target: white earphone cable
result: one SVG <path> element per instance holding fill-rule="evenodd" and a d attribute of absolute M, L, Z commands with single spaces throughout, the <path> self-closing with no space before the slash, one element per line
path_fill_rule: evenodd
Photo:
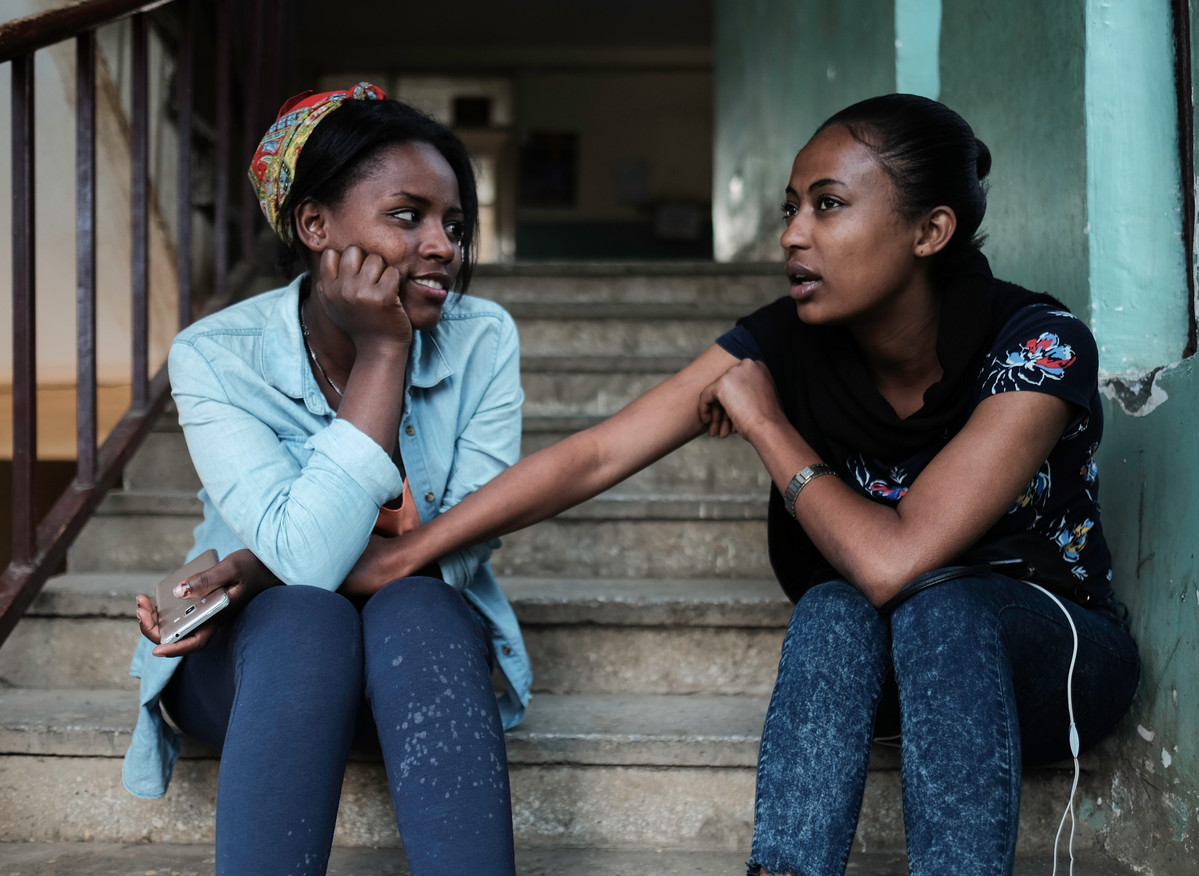
<path fill-rule="evenodd" d="M 1068 621 L 1073 637 L 1073 649 L 1067 676 L 1067 701 L 1069 720 L 1069 743 L 1073 761 L 1074 773 L 1070 795 L 1055 836 L 1053 855 L 1053 876 L 1056 876 L 1058 843 L 1068 815 L 1071 823 L 1068 848 L 1070 860 L 1069 876 L 1074 875 L 1074 864 L 1073 845 L 1076 823 L 1074 812 L 1074 801 L 1079 781 L 1080 771 L 1078 756 L 1080 747 L 1080 743 L 1074 716 L 1072 689 L 1073 676 L 1079 648 L 1078 632 L 1072 617 L 1058 597 L 1043 587 L 1030 581 L 1025 581 L 1043 593 L 1056 603 Z"/>

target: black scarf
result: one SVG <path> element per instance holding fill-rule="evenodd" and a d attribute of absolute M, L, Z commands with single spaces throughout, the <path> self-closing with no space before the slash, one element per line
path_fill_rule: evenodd
<path fill-rule="evenodd" d="M 786 297 L 740 321 L 756 339 L 777 387 L 785 415 L 821 458 L 844 473 L 846 459 L 859 453 L 884 462 L 903 463 L 921 450 L 942 444 L 959 430 L 969 416 L 978 372 L 999 330 L 1016 311 L 1028 304 L 1046 302 L 1064 309 L 1054 298 L 994 279 L 984 255 L 974 252 L 965 257 L 945 284 L 935 348 L 944 376 L 925 392 L 923 408 L 902 420 L 877 390 L 850 330 L 839 326 L 808 326 L 799 320 L 794 302 Z M 783 589 L 794 602 L 813 584 L 837 576 L 801 528 L 786 512 L 779 490 L 772 485 L 768 509 L 768 539 L 771 565 Z"/>

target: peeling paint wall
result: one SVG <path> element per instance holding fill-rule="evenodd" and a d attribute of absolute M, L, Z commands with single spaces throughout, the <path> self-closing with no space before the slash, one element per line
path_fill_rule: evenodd
<path fill-rule="evenodd" d="M 1129 417 L 1114 403 L 1107 404 L 1108 425 L 1100 468 L 1104 498 L 1104 523 L 1114 547 L 1116 583 L 1129 609 L 1141 652 L 1143 673 L 1137 704 L 1119 739 L 1118 755 L 1110 765 L 1108 845 L 1151 865 L 1155 874 L 1193 873 L 1199 854 L 1199 646 L 1199 580 L 1196 554 L 1199 547 L 1199 467 L 1196 462 L 1199 428 L 1199 368 L 1192 358 L 1158 378 L 1169 400 L 1144 417 Z"/>
<path fill-rule="evenodd" d="M 1186 327 L 1186 271 L 1196 268 L 1183 262 L 1177 189 L 1154 193 L 1150 200 L 1160 217 L 1169 213 L 1174 224 L 1161 226 L 1152 242 L 1125 242 L 1135 266 L 1123 289 L 1108 287 L 1094 275 L 1096 328 L 1109 344 L 1148 373 L 1109 381 L 1108 427 L 1100 463 L 1103 482 L 1105 526 L 1115 549 L 1115 579 L 1130 612 L 1143 663 L 1142 683 L 1134 711 L 1121 736 L 1108 781 L 1108 845 L 1158 874 L 1196 873 L 1199 856 L 1199 626 L 1199 501 L 1199 366 L 1194 357 L 1177 362 Z M 1160 47 L 1164 1 L 1157 0 L 1152 15 L 1135 3 L 1113 1 L 1103 5 L 1126 7 L 1107 14 L 1131 15 L 1149 31 L 1138 39 Z M 1125 335 L 1119 334 L 1114 305 L 1100 299 L 1120 297 L 1151 312 L 1126 311 Z M 1135 228 L 1142 205 L 1116 206 L 1111 222 Z M 1172 107 L 1159 104 L 1173 100 L 1168 88 L 1158 87 L 1145 97 L 1161 118 Z M 1196 5 L 1192 1 L 1190 23 L 1192 70 L 1199 62 Z M 1161 143 L 1136 155 L 1139 162 L 1153 162 Z M 1158 70 L 1158 77 L 1172 79 L 1173 71 Z M 1123 371 L 1110 356 L 1105 367 Z M 1155 343 L 1141 343 L 1150 334 Z"/>
<path fill-rule="evenodd" d="M 1199 538 L 1199 370 L 1193 360 L 1178 362 L 1187 321 L 1181 238 L 1176 131 L 1169 64 L 1158 64 L 1154 88 L 1140 82 L 1143 94 L 1121 94 L 1120 103 L 1167 123 L 1147 124 L 1113 149 L 1096 148 L 1096 137 L 1110 148 L 1119 126 L 1107 113 L 1106 94 L 1135 65 L 1130 46 L 1160 46 L 1169 0 L 1070 0 L 1054 4 L 1017 0 L 999 7 L 976 1 L 945 5 L 940 43 L 942 100 L 962 112 L 994 152 L 986 249 L 997 274 L 1054 293 L 1095 328 L 1105 373 L 1106 433 L 1099 460 L 1105 530 L 1115 558 L 1114 588 L 1128 607 L 1143 659 L 1143 681 L 1135 707 L 1101 757 L 1101 769 L 1078 806 L 1080 814 L 1112 854 L 1153 875 L 1194 873 L 1199 853 L 1199 608 L 1196 553 Z M 1104 15 L 1104 46 L 1087 41 L 1099 29 L 1088 16 Z M 1102 169 L 1088 169 L 1088 160 L 1105 162 Z M 1117 262 L 1129 270 L 1108 271 Z"/>

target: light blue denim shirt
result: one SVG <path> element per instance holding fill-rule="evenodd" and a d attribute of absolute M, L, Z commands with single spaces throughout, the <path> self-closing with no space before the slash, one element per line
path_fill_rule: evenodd
<path fill-rule="evenodd" d="M 364 549 L 381 505 L 401 493 L 402 477 L 386 452 L 351 423 L 336 418 L 311 373 L 298 320 L 300 277 L 289 286 L 260 295 L 198 321 L 175 338 L 168 358 L 172 390 L 191 457 L 202 483 L 203 517 L 187 560 L 212 547 L 222 556 L 247 546 L 284 582 L 337 589 Z M 514 321 L 498 304 L 466 296 L 450 302 L 435 330 L 415 333 L 406 374 L 405 405 L 399 432 L 401 455 L 422 523 L 428 523 L 517 460 L 520 446 L 522 391 L 519 378 L 519 344 Z M 497 540 L 450 554 L 438 560 L 442 574 L 488 621 L 506 690 L 498 697 L 504 727 L 511 727 L 522 718 L 529 696 L 531 669 L 517 621 L 487 562 Z M 142 637 L 132 661 L 131 674 L 140 678 L 140 713 L 123 766 L 123 784 L 137 797 L 163 796 L 179 751 L 179 737 L 162 716 L 158 700 L 180 659 L 152 656 L 153 643 Z"/>

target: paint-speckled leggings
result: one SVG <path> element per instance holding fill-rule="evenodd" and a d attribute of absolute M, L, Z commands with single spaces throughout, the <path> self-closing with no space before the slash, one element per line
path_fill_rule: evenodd
<path fill-rule="evenodd" d="M 436 873 L 514 874 L 511 810 L 504 739 L 489 670 L 493 655 L 484 622 L 454 589 L 434 578 L 407 578 L 389 584 L 359 609 L 343 596 L 314 587 L 290 586 L 267 589 L 257 597 L 201 651 L 185 657 L 163 697 L 169 715 L 189 734 L 222 750 L 218 785 L 216 871 L 223 876 L 325 873 L 347 759 L 354 738 L 376 737 L 382 749 L 397 822 L 413 876 Z"/>
<path fill-rule="evenodd" d="M 814 587 L 797 603 L 786 638 L 760 747 L 751 873 L 791 873 L 795 876 L 841 876 L 845 870 L 862 803 L 877 705 L 891 677 L 898 686 L 901 717 L 903 813 L 911 876 L 1003 876 L 1011 873 L 1019 812 L 1022 762 L 1043 763 L 1069 758 L 1066 680 L 1074 640 L 1062 610 L 1045 594 L 1003 575 L 956 578 L 916 594 L 885 618 L 850 584 L 836 580 Z M 1062 600 L 1078 629 L 1080 646 L 1073 678 L 1074 715 L 1084 750 L 1106 734 L 1127 709 L 1140 677 L 1137 650 L 1126 628 L 1107 613 Z"/>

